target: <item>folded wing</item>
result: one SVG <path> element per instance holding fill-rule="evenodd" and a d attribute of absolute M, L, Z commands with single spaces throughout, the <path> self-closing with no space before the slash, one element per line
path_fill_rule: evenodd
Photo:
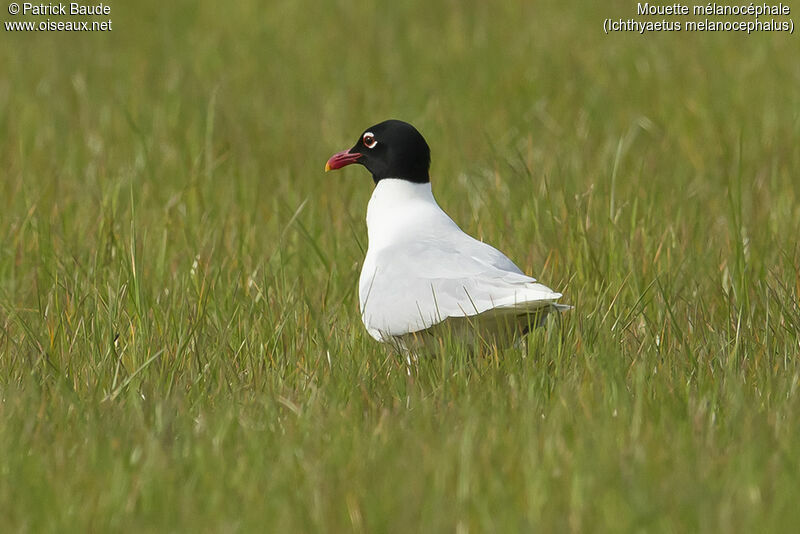
<path fill-rule="evenodd" d="M 379 252 L 371 272 L 365 271 L 360 282 L 360 296 L 362 317 L 371 335 L 379 340 L 389 336 L 400 336 L 426 329 L 451 317 L 471 317 L 495 309 L 531 313 L 541 307 L 553 304 L 561 295 L 526 275 L 500 251 L 463 233 L 459 232 L 447 236 L 420 238 L 396 244 Z"/>

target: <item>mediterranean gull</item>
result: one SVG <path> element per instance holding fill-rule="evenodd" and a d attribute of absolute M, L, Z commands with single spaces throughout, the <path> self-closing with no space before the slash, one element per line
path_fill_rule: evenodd
<path fill-rule="evenodd" d="M 446 328 L 463 340 L 466 335 L 470 341 L 507 345 L 542 323 L 549 312 L 571 309 L 556 302 L 562 295 L 523 273 L 513 262 L 497 249 L 464 233 L 438 205 L 432 193 L 429 174 L 430 149 L 423 136 L 410 124 L 397 120 L 387 120 L 365 130 L 352 148 L 333 155 L 326 163 L 326 172 L 355 163 L 363 165 L 371 173 L 376 186 L 367 207 L 368 249 L 359 280 L 359 297 L 362 320 L 369 334 L 378 341 L 392 343 L 407 349 L 421 348 L 443 336 Z"/>

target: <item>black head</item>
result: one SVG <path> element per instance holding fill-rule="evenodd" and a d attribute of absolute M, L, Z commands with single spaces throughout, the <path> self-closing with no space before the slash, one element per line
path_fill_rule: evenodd
<path fill-rule="evenodd" d="M 358 163 L 366 167 L 371 173 L 376 184 L 383 178 L 400 178 L 416 183 L 429 183 L 430 150 L 423 136 L 410 124 L 397 120 L 387 120 L 365 130 L 351 149 L 336 154 L 329 159 L 326 165 L 326 171 L 337 169 L 353 163 Z"/>

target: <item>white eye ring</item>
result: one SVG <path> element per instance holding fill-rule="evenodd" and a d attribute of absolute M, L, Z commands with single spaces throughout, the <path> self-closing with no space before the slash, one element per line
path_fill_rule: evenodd
<path fill-rule="evenodd" d="M 374 136 L 371 132 L 365 132 L 362 138 L 363 143 L 367 148 L 372 149 L 377 145 L 377 141 Z"/>

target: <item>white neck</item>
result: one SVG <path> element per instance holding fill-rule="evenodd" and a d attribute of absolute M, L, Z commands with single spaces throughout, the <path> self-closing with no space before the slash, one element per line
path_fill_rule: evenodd
<path fill-rule="evenodd" d="M 380 180 L 376 186 L 371 197 L 370 204 L 374 202 L 379 202 L 386 207 L 391 207 L 402 205 L 406 202 L 421 199 L 429 201 L 434 201 L 430 182 L 424 183 L 415 183 L 407 180 L 395 178 L 386 178 Z"/>
<path fill-rule="evenodd" d="M 430 182 L 426 183 L 413 183 L 406 180 L 390 178 L 380 180 L 375 188 L 367 208 L 367 224 L 370 250 L 374 250 L 394 243 L 405 238 L 412 239 L 416 235 L 425 232 L 425 226 L 433 224 L 454 224 L 438 205 L 433 196 Z"/>

